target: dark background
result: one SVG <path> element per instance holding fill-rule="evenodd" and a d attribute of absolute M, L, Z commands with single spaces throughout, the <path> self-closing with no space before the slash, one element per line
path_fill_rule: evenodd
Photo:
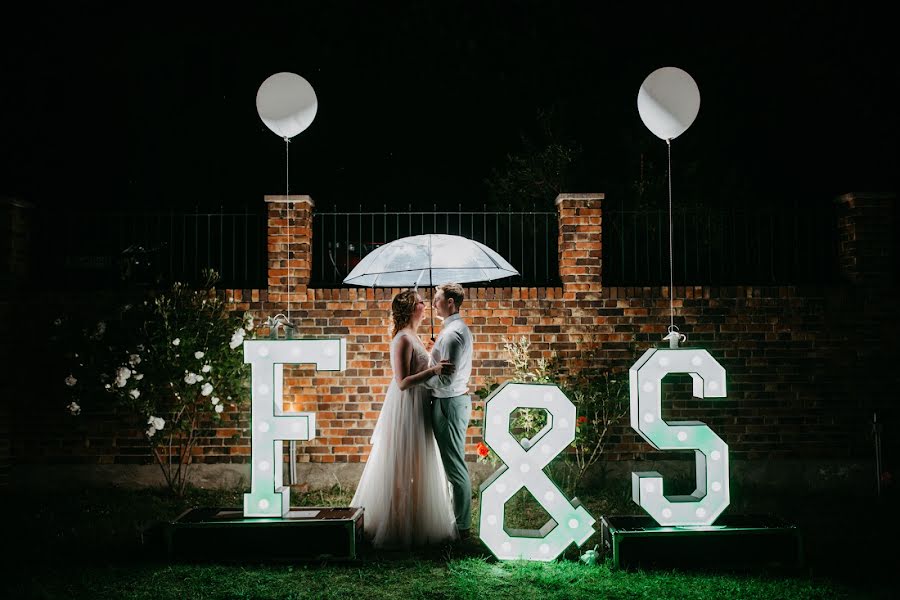
<path fill-rule="evenodd" d="M 0 195 L 16 196 L 39 205 L 94 208 L 239 208 L 259 205 L 263 195 L 285 193 L 284 144 L 256 115 L 255 94 L 265 77 L 283 70 L 303 75 L 316 90 L 320 106 L 314 123 L 291 143 L 291 192 L 312 194 L 320 211 L 385 205 L 418 208 L 480 206 L 491 196 L 485 180 L 505 169 L 507 154 L 524 154 L 553 142 L 581 149 L 565 180 L 566 192 L 604 192 L 623 205 L 633 201 L 640 174 L 664 175 L 666 146 L 642 125 L 635 102 L 642 80 L 657 67 L 678 66 L 692 75 L 700 87 L 701 109 L 693 126 L 673 142 L 675 198 L 685 203 L 818 202 L 847 191 L 895 191 L 897 143 L 895 32 L 886 12 L 855 2 L 838 10 L 801 2 L 785 6 L 684 6 L 643 4 L 627 11 L 602 2 L 422 2 L 410 3 L 286 2 L 257 7 L 210 5 L 206 14 L 154 3 L 128 8 L 84 4 L 66 8 L 37 7 L 5 15 L 0 26 Z"/>

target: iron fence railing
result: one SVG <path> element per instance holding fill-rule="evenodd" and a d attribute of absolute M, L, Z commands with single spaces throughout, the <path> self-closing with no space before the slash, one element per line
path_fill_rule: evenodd
<path fill-rule="evenodd" d="M 176 281 L 197 281 L 203 269 L 212 268 L 220 274 L 219 287 L 238 288 L 265 288 L 267 273 L 266 216 L 264 211 L 226 212 L 174 212 L 54 212 L 42 215 L 36 224 L 32 272 L 37 274 L 32 279 L 36 286 L 51 288 L 55 287 L 110 288 L 130 284 L 161 286 Z"/>
<path fill-rule="evenodd" d="M 35 215 L 30 243 L 32 281 L 39 287 L 107 288 L 122 285 L 125 280 L 152 285 L 197 279 L 204 268 L 213 268 L 221 274 L 220 288 L 265 288 L 267 276 L 266 206 L 245 212 L 51 212 Z M 673 265 L 676 285 L 802 284 L 831 282 L 837 278 L 837 229 L 832 207 L 808 209 L 683 209 L 674 211 Z M 497 251 L 521 272 L 521 276 L 502 280 L 504 286 L 560 286 L 558 266 L 558 218 L 555 212 L 452 211 L 384 212 L 316 212 L 313 218 L 312 287 L 341 287 L 343 279 L 364 255 L 383 244 L 405 236 L 427 233 L 447 233 L 476 239 Z M 669 285 L 668 216 L 666 210 L 622 210 L 609 206 L 603 212 L 603 283 L 607 286 L 644 286 Z"/>
<path fill-rule="evenodd" d="M 837 278 L 837 231 L 833 208 L 828 205 L 814 208 L 730 208 L 720 209 L 698 208 L 674 210 L 673 215 L 673 236 L 672 261 L 675 285 L 749 285 L 827 283 Z M 669 286 L 669 220 L 667 210 L 628 210 L 608 209 L 603 214 L 603 281 L 606 286 Z"/>
<path fill-rule="evenodd" d="M 470 286 L 551 286 L 560 285 L 558 270 L 558 220 L 556 212 L 540 212 L 436 211 L 426 212 L 343 212 L 315 213 L 313 221 L 313 263 L 311 287 L 343 287 L 343 279 L 364 256 L 379 246 L 402 237 L 431 233 L 458 235 L 476 240 L 492 248 L 511 263 L 519 272 L 521 276 L 507 278 L 494 283 L 485 282 L 466 284 Z"/>

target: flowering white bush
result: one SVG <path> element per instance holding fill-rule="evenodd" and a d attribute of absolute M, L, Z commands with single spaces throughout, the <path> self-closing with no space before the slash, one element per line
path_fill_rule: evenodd
<path fill-rule="evenodd" d="M 62 381 L 71 398 L 66 410 L 77 416 L 92 402 L 112 402 L 134 414 L 135 426 L 141 428 L 170 488 L 179 495 L 183 493 L 199 429 L 223 418 L 225 411 L 249 400 L 249 369 L 243 362 L 242 342 L 252 328 L 252 318 L 228 313 L 224 302 L 216 296 L 213 286 L 217 277 L 211 271 L 205 285 L 196 289 L 177 283 L 168 292 L 152 295 L 144 302 L 122 306 L 115 317 L 75 331 Z M 63 329 L 65 319 L 57 319 L 56 329 Z M 220 398 L 229 398 L 228 407 Z"/>

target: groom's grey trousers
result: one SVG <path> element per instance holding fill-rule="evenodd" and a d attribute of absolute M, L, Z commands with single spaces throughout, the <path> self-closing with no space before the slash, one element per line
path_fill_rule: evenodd
<path fill-rule="evenodd" d="M 471 482 L 465 460 L 465 439 L 471 412 L 471 398 L 467 395 L 448 398 L 434 398 L 432 410 L 433 414 L 433 431 L 438 444 L 446 474 L 452 487 L 454 511 L 458 530 L 466 530 L 470 529 L 471 514 Z"/>

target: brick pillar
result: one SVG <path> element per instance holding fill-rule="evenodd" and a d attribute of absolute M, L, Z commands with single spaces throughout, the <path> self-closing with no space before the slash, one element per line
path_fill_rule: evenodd
<path fill-rule="evenodd" d="M 601 205 L 605 194 L 560 194 L 555 201 L 559 214 L 559 231 L 558 238 L 560 278 L 563 284 L 565 298 L 571 300 L 599 298 L 602 286 L 602 212 Z"/>
<path fill-rule="evenodd" d="M 12 461 L 12 439 L 16 406 L 14 402 L 22 388 L 20 362 L 17 357 L 17 348 L 24 340 L 20 316 L 26 312 L 26 295 L 21 291 L 30 276 L 34 205 L 16 198 L 0 197 L 0 321 L 6 325 L 7 334 L 0 338 L 0 364 L 4 365 L 4 375 L 0 380 L 0 490 L 8 487 Z"/>
<path fill-rule="evenodd" d="M 892 279 L 894 268 L 894 211 L 895 195 L 890 193 L 863 193 L 853 192 L 836 197 L 839 241 L 838 255 L 839 269 L 842 277 L 854 283 L 863 284 L 890 284 Z"/>
<path fill-rule="evenodd" d="M 311 276 L 312 264 L 311 250 L 312 238 L 312 220 L 314 204 L 312 199 L 305 195 L 266 195 L 264 199 L 268 206 L 267 229 L 268 271 L 268 300 L 274 302 L 285 302 L 288 294 L 305 296 Z"/>
<path fill-rule="evenodd" d="M 0 288 L 17 288 L 25 281 L 29 274 L 30 252 L 30 244 L 32 221 L 33 205 L 27 202 L 12 198 L 0 198 Z"/>

